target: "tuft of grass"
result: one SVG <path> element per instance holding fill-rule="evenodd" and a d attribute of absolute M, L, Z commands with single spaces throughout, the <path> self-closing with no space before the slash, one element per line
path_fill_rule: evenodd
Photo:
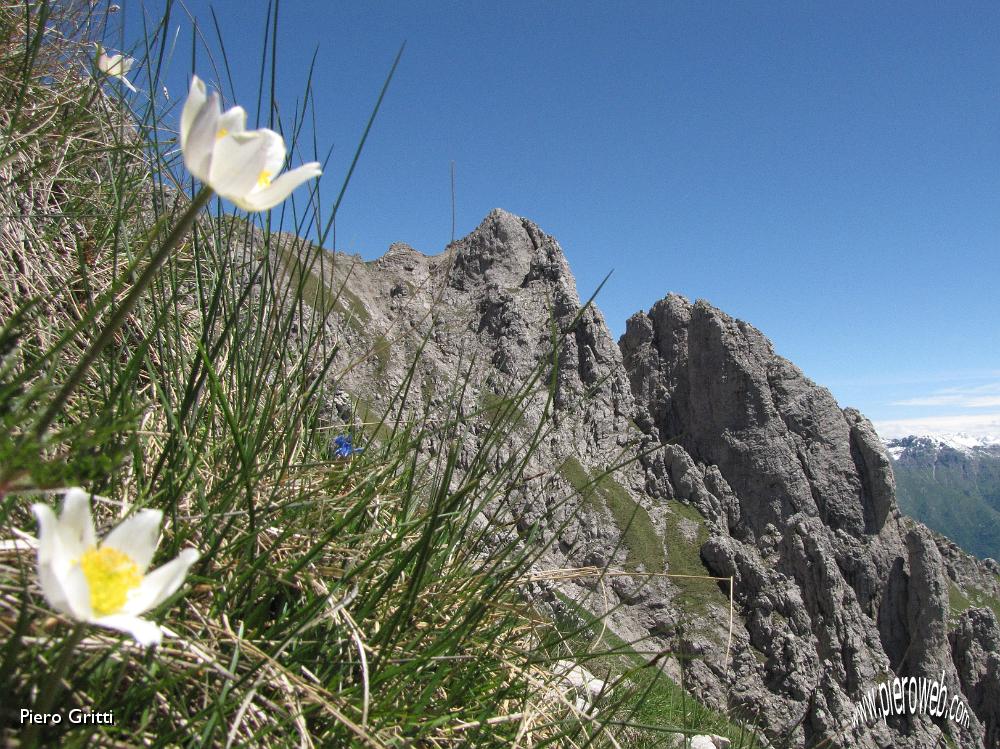
<path fill-rule="evenodd" d="M 200 216 L 59 413 L 44 440 L 30 440 L 34 423 L 169 228 L 190 205 L 175 139 L 176 109 L 157 95 L 128 97 L 114 82 L 91 77 L 93 42 L 105 37 L 107 17 L 84 4 L 0 6 L 0 125 L 3 129 L 0 177 L 13 188 L 0 193 L 3 214 L 13 216 L 0 230 L 0 467 L 6 480 L 0 488 L 0 729 L 11 744 L 19 738 L 19 709 L 34 706 L 74 625 L 47 603 L 36 581 L 30 502 L 58 503 L 60 488 L 80 484 L 97 493 L 93 510 L 99 527 L 110 527 L 138 508 L 159 508 L 166 518 L 156 564 L 190 545 L 202 553 L 184 588 L 150 615 L 169 631 L 161 647 L 146 653 L 113 631 L 87 626 L 82 644 L 68 651 L 63 706 L 115 711 L 114 725 L 47 725 L 38 738 L 44 745 L 255 746 L 522 746 L 594 741 L 604 729 L 558 697 L 559 681 L 537 658 L 546 629 L 519 592 L 538 553 L 516 534 L 475 524 L 485 507 L 502 507 L 537 441 L 521 438 L 513 451 L 503 420 L 493 421 L 474 447 L 462 443 L 462 398 L 445 398 L 445 410 L 421 423 L 358 400 L 358 414 L 373 430 L 365 453 L 348 460 L 329 460 L 329 436 L 349 428 L 330 412 L 325 394 L 340 386 L 336 346 L 327 339 L 331 315 L 346 312 L 364 328 L 370 320 L 359 299 L 341 284 L 321 246 L 281 233 L 283 221 L 304 234 L 320 214 L 319 193 L 300 192 L 270 216 L 226 217 L 220 201 Z M 158 93 L 173 37 L 171 8 L 136 46 L 136 79 Z M 303 145 L 295 138 L 312 94 L 309 80 L 301 109 L 282 124 L 273 95 L 276 81 L 261 81 L 273 94 L 266 108 L 298 157 Z"/>
<path fill-rule="evenodd" d="M 977 586 L 970 586 L 970 601 L 977 607 L 983 607 L 988 608 L 993 612 L 996 617 L 998 622 L 1000 622 L 1000 599 Z"/>
<path fill-rule="evenodd" d="M 727 595 L 722 592 L 715 581 L 701 578 L 712 574 L 701 559 L 700 550 L 708 537 L 708 530 L 703 517 L 694 507 L 675 500 L 669 501 L 666 532 L 666 542 L 670 574 L 685 575 L 695 576 L 690 578 L 679 577 L 671 579 L 680 591 L 675 599 L 683 612 L 696 618 L 709 615 L 713 606 L 728 609 L 729 603 Z"/>
<path fill-rule="evenodd" d="M 1000 600 L 986 591 L 977 586 L 970 585 L 968 591 L 964 592 L 954 581 L 949 580 L 949 603 L 951 619 L 955 620 L 963 613 L 972 608 L 989 608 L 1000 622 Z"/>
<path fill-rule="evenodd" d="M 463 403 L 463 394 L 482 388 L 459 375 L 439 387 L 441 411 L 404 419 L 411 380 L 378 404 L 357 397 L 355 411 L 369 437 L 363 454 L 335 461 L 328 455 L 330 436 L 350 429 L 329 405 L 329 394 L 345 385 L 338 345 L 328 334 L 339 319 L 371 345 L 346 357 L 390 365 L 389 340 L 371 332 L 371 316 L 348 286 L 350 270 L 322 248 L 363 144 L 359 145 L 332 209 L 324 217 L 318 189 L 301 190 L 269 215 L 228 217 L 220 200 L 201 213 L 162 267 L 45 431 L 36 422 L 86 351 L 192 202 L 176 141 L 177 105 L 159 96 L 176 35 L 172 3 L 134 46 L 134 79 L 153 94 L 129 96 L 115 81 L 93 76 L 93 42 L 114 36 L 107 13 L 83 2 L 0 5 L 0 177 L 11 189 L 0 192 L 0 277 L 0 667 L 0 729 L 8 744 L 19 740 L 19 712 L 51 685 L 56 660 L 67 663 L 62 706 L 115 711 L 114 725 L 46 725 L 38 738 L 43 745 L 477 747 L 613 745 L 614 712 L 588 716 L 567 699 L 565 684 L 548 666 L 552 652 L 574 659 L 591 657 L 580 641 L 537 617 L 525 591 L 544 550 L 532 544 L 537 529 L 481 522 L 483 517 L 519 517 L 509 498 L 546 431 L 546 421 L 526 430 L 523 402 L 542 394 L 549 414 L 554 394 L 538 384 L 551 381 L 560 341 L 529 379 L 479 403 Z M 190 545 L 202 552 L 184 587 L 150 615 L 168 631 L 162 647 L 144 652 L 115 632 L 87 626 L 82 642 L 69 649 L 75 624 L 46 602 L 36 579 L 31 502 L 57 503 L 62 490 L 76 484 L 95 492 L 94 517 L 103 530 L 142 507 L 164 512 L 163 537 L 154 566 Z M 563 468 L 571 484 L 621 525 L 631 567 L 664 568 L 648 516 L 610 475 L 596 478 L 572 459 Z M 298 110 L 281 110 L 277 100 L 277 4 L 263 20 L 259 118 L 285 133 L 293 158 L 323 159 L 300 138 L 314 88 L 307 76 Z M 644 682 L 648 669 L 628 682 L 640 691 L 628 708 L 652 720 L 659 680 Z M 223 29 L 217 27 L 218 50 L 195 45 L 189 58 L 227 73 Z M 469 412 L 485 425 L 468 444 Z"/>
<path fill-rule="evenodd" d="M 966 596 L 954 581 L 949 580 L 949 603 L 951 618 L 956 619 L 965 611 L 973 606 Z"/>
<path fill-rule="evenodd" d="M 603 621 L 563 594 L 557 594 L 562 613 L 555 622 L 563 637 L 562 646 L 574 652 L 588 670 L 614 687 L 602 708 L 613 713 L 612 721 L 625 727 L 619 738 L 623 746 L 632 749 L 650 749 L 666 745 L 671 738 L 699 733 L 713 733 L 730 738 L 733 749 L 753 749 L 759 746 L 755 733 L 745 722 L 706 706 L 668 676 L 660 667 L 665 656 L 684 657 L 678 653 L 672 654 L 653 649 L 644 641 L 626 642 L 605 626 Z"/>
<path fill-rule="evenodd" d="M 559 474 L 564 478 L 591 509 L 598 510 L 602 509 L 594 483 L 589 473 L 575 456 L 569 456 L 559 468 Z"/>
<path fill-rule="evenodd" d="M 633 500 L 626 489 L 608 473 L 602 473 L 595 479 L 576 457 L 570 456 L 561 465 L 559 473 L 576 491 L 590 510 L 600 512 L 608 510 L 622 534 L 622 541 L 627 553 L 625 564 L 626 569 L 634 571 L 641 568 L 646 572 L 659 574 L 665 572 L 665 556 L 662 541 L 652 522 L 648 512 Z"/>
<path fill-rule="evenodd" d="M 335 310 L 343 310 L 338 292 L 342 294 L 342 290 L 331 288 L 323 282 L 315 271 L 307 267 L 299 258 L 295 246 L 279 245 L 277 249 L 277 253 L 281 269 L 286 276 L 291 286 L 299 289 L 298 293 L 304 303 L 324 314 L 328 315 Z"/>
<path fill-rule="evenodd" d="M 375 336 L 372 348 L 375 361 L 375 375 L 380 378 L 385 375 L 390 363 L 392 356 L 392 341 L 383 334 L 379 334 Z"/>
<path fill-rule="evenodd" d="M 366 325 L 371 321 L 371 316 L 358 295 L 356 294 L 347 287 L 346 278 L 340 289 L 341 303 L 346 314 L 360 325 Z"/>
<path fill-rule="evenodd" d="M 623 531 L 623 540 L 628 552 L 625 565 L 628 570 L 643 569 L 647 572 L 659 574 L 665 571 L 664 543 L 654 526 L 647 511 L 640 505 L 634 501 L 626 489 L 619 484 L 610 474 L 604 474 L 597 479 L 596 485 L 613 517 L 617 526 Z"/>
<path fill-rule="evenodd" d="M 483 387 L 480 392 L 480 408 L 485 418 L 489 421 L 497 419 L 506 419 L 511 421 L 513 426 L 519 428 L 525 428 L 528 424 L 521 404 L 517 398 L 513 400 L 499 395 L 488 387 Z"/>
<path fill-rule="evenodd" d="M 370 401 L 361 396 L 353 396 L 354 415 L 360 423 L 361 427 L 371 440 L 381 443 L 387 442 L 392 434 L 391 414 L 384 410 L 377 409 Z"/>

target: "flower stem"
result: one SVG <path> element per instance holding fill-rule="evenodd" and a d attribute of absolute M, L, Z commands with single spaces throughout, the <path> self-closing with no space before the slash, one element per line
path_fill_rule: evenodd
<path fill-rule="evenodd" d="M 58 660 L 52 670 L 46 677 L 43 683 L 39 685 L 39 697 L 34 709 L 35 715 L 43 715 L 49 713 L 62 691 L 62 683 L 71 663 L 73 655 L 84 636 L 86 627 L 84 623 L 78 623 L 68 637 L 64 640 Z M 31 749 L 38 746 L 39 734 L 43 724 L 31 722 L 22 737 L 21 746 Z"/>
<path fill-rule="evenodd" d="M 180 220 L 163 242 L 123 301 L 114 311 L 98 338 L 87 350 L 63 386 L 48 407 L 34 428 L 35 439 L 41 440 L 64 405 L 83 379 L 84 375 L 107 345 L 111 342 L 142 294 L 152 281 L 160 267 L 186 234 L 200 211 L 207 203 L 212 195 L 212 189 L 206 186 L 198 193 Z"/>

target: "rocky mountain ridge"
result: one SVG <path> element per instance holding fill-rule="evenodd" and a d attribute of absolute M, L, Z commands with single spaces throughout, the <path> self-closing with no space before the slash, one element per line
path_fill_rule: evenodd
<path fill-rule="evenodd" d="M 1000 455 L 1000 436 L 992 435 L 971 435 L 964 433 L 924 433 L 892 438 L 883 440 L 887 452 L 893 459 L 898 460 L 907 450 L 932 448 L 937 449 L 949 449 L 972 454 L 984 452 L 989 454 Z"/>
<path fill-rule="evenodd" d="M 666 653 L 683 651 L 698 657 L 663 661 L 670 674 L 683 670 L 686 683 L 707 703 L 754 717 L 774 746 L 932 747 L 945 729 L 964 747 L 1000 747 L 1000 628 L 992 604 L 1000 611 L 1000 568 L 979 562 L 898 512 L 892 464 L 869 421 L 853 409 L 841 409 L 830 394 L 777 354 L 759 331 L 703 302 L 672 295 L 633 316 L 616 344 L 596 306 L 582 307 L 569 266 L 557 242 L 530 221 L 496 209 L 469 235 L 433 257 L 398 243 L 374 263 L 360 264 L 342 256 L 316 278 L 338 294 L 330 335 L 349 368 L 333 401 L 346 421 L 388 399 L 409 376 L 428 413 L 461 390 L 463 407 L 487 413 L 527 378 L 539 384 L 507 410 L 525 435 L 543 418 L 549 424 L 525 474 L 538 478 L 511 492 L 507 515 L 517 529 L 537 528 L 551 544 L 544 561 L 551 568 L 612 568 L 616 574 L 542 586 L 552 607 L 569 598 L 609 611 L 609 623 L 620 636 Z M 941 679 L 972 708 L 968 727 L 917 713 L 854 726 L 855 703 L 890 674 Z M 734 580 L 735 620 L 729 627 L 728 584 Z M 670 578 L 664 574 L 711 575 L 724 581 Z M 463 428 L 474 441 L 479 430 L 473 419 Z M 370 351 L 372 355 L 350 363 L 351 352 Z"/>

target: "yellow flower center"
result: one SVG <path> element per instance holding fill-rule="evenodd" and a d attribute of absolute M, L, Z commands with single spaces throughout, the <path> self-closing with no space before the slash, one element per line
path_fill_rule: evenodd
<path fill-rule="evenodd" d="M 272 173 L 266 170 L 260 172 L 257 181 L 257 186 L 263 188 L 268 187 L 271 183 Z"/>
<path fill-rule="evenodd" d="M 114 548 L 103 547 L 88 549 L 80 559 L 80 564 L 89 586 L 91 605 L 96 615 L 103 616 L 113 614 L 121 610 L 127 599 L 128 592 L 139 585 L 143 577 L 133 559 L 128 555 Z"/>
<path fill-rule="evenodd" d="M 217 132 L 216 137 L 217 141 L 223 138 L 227 135 L 229 131 L 225 128 L 220 128 Z"/>

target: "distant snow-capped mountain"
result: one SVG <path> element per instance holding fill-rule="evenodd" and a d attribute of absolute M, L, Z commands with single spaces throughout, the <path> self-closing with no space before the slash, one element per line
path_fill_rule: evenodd
<path fill-rule="evenodd" d="M 885 441 L 887 451 L 892 459 L 897 488 L 897 500 L 902 511 L 950 538 L 968 551 L 981 557 L 1000 558 L 1000 436 L 974 436 L 960 433 L 912 435 Z"/>
<path fill-rule="evenodd" d="M 1000 435 L 972 435 L 965 433 L 922 433 L 894 439 L 884 440 L 888 451 L 893 460 L 898 460 L 907 449 L 912 447 L 933 448 L 945 447 L 965 452 L 980 449 L 989 450 L 995 447 L 1000 447 Z"/>

